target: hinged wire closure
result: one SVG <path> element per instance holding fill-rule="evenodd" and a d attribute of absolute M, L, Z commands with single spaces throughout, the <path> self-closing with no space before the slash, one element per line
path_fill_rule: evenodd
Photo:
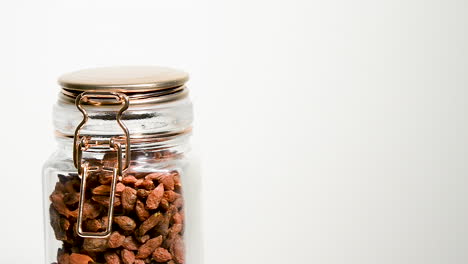
<path fill-rule="evenodd" d="M 111 228 L 113 221 L 113 214 L 115 197 L 116 185 L 118 178 L 122 177 L 123 173 L 128 167 L 130 163 L 130 137 L 128 128 L 123 123 L 121 119 L 123 112 L 129 108 L 129 100 L 128 96 L 122 93 L 114 92 L 84 92 L 76 96 L 75 105 L 83 115 L 83 119 L 76 129 L 74 135 L 74 143 L 73 154 L 74 164 L 78 171 L 78 173 L 81 178 L 79 206 L 77 224 L 77 232 L 79 236 L 86 238 L 101 238 L 109 236 L 111 232 Z M 101 232 L 86 232 L 82 229 L 84 201 L 85 201 L 86 182 L 89 172 L 99 171 L 99 168 L 90 167 L 88 162 L 82 162 L 82 153 L 91 147 L 97 145 L 108 145 L 110 149 L 117 152 L 117 163 L 116 167 L 110 168 L 102 168 L 103 171 L 110 170 L 113 174 L 111 185 L 110 200 L 108 215 L 108 222 L 105 231 Z M 100 140 L 94 140 L 89 136 L 80 136 L 80 130 L 88 120 L 88 115 L 82 104 L 87 103 L 95 105 L 100 105 L 104 103 L 95 100 L 95 99 L 108 100 L 116 100 L 110 104 L 121 104 L 122 106 L 119 110 L 116 116 L 116 120 L 124 132 L 125 148 L 125 163 L 123 163 L 122 143 L 118 142 L 123 138 L 116 136 L 112 137 L 108 140 L 104 141 Z"/>

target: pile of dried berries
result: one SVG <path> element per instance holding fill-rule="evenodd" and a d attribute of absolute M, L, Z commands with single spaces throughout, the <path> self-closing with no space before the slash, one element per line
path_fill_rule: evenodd
<path fill-rule="evenodd" d="M 82 238 L 76 234 L 80 184 L 80 178 L 76 175 L 60 175 L 54 191 L 50 196 L 50 222 L 53 228 L 56 239 L 63 242 L 62 248 L 57 251 L 57 264 L 86 264 L 90 263 L 127 264 L 148 264 L 152 263 L 183 264 L 184 260 L 183 225 L 184 217 L 182 192 L 179 173 L 175 171 L 144 174 L 137 173 L 123 177 L 117 184 L 112 229 L 111 235 L 107 238 Z M 108 222 L 107 214 L 109 205 L 111 176 L 103 173 L 90 173 L 87 179 L 86 197 L 83 212 L 83 230 L 89 232 L 101 232 L 106 229 Z"/>

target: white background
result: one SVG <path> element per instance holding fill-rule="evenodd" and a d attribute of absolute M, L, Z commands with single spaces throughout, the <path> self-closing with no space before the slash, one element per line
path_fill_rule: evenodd
<path fill-rule="evenodd" d="M 194 143 L 200 151 L 204 180 L 206 264 L 303 263 L 332 264 L 468 264 L 468 164 L 467 159 L 468 73 L 468 3 L 464 0 L 342 0 L 320 1 L 311 0 L 159 1 L 45 1 L 4 1 L 0 4 L 1 22 L 0 60 L 1 108 L 0 263 L 42 263 L 43 253 L 41 186 L 41 166 L 55 147 L 51 122 L 51 110 L 59 90 L 56 79 L 62 73 L 88 67 L 118 65 L 162 65 L 184 69 L 191 74 L 190 88 L 196 115 Z"/>

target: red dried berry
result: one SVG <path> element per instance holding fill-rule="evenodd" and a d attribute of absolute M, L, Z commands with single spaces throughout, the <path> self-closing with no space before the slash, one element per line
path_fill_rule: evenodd
<path fill-rule="evenodd" d="M 139 247 L 137 241 L 131 236 L 127 236 L 129 237 L 126 237 L 122 245 L 125 249 L 132 250 L 138 250 Z"/>
<path fill-rule="evenodd" d="M 146 232 L 147 232 L 153 228 L 160 222 L 163 217 L 161 213 L 160 214 L 159 212 L 152 215 L 146 220 L 141 224 L 136 233 L 137 233 L 138 236 L 142 236 L 146 234 Z"/>
<path fill-rule="evenodd" d="M 72 253 L 70 256 L 69 260 L 69 264 L 87 264 L 91 262 L 94 262 L 92 258 L 87 255 L 81 254 Z"/>
<path fill-rule="evenodd" d="M 164 193 L 164 188 L 163 184 L 159 184 L 149 195 L 146 201 L 146 205 L 148 209 L 157 209 L 162 198 Z"/>
<path fill-rule="evenodd" d="M 107 239 L 103 238 L 85 238 L 84 241 L 83 245 L 83 249 L 89 252 L 102 252 L 106 250 L 107 248 Z"/>
<path fill-rule="evenodd" d="M 118 231 L 115 231 L 109 236 L 108 241 L 108 247 L 111 248 L 116 248 L 121 247 L 125 239 L 125 236 L 121 235 Z"/>
<path fill-rule="evenodd" d="M 167 249 L 160 247 L 154 251 L 152 255 L 153 259 L 157 262 L 166 262 L 172 259 L 172 256 Z"/>
<path fill-rule="evenodd" d="M 185 261 L 184 243 L 183 239 L 179 236 L 177 236 L 174 240 L 172 246 L 171 244 L 170 250 L 172 254 L 175 261 L 179 264 L 183 264 Z"/>
<path fill-rule="evenodd" d="M 162 242 L 162 236 L 159 236 L 155 238 L 149 240 L 139 248 L 138 252 L 139 253 L 135 256 L 140 259 L 144 259 L 151 255 L 154 251 L 157 248 L 161 246 Z"/>
<path fill-rule="evenodd" d="M 145 209 L 145 205 L 141 201 L 137 200 L 135 208 L 135 211 L 140 221 L 145 221 L 150 215 L 150 213 Z"/>
<path fill-rule="evenodd" d="M 120 228 L 126 231 L 131 231 L 135 229 L 136 228 L 136 224 L 134 220 L 131 218 L 127 216 L 117 216 L 114 218 L 114 222 L 118 224 Z"/>
<path fill-rule="evenodd" d="M 121 254 L 122 260 L 124 264 L 134 264 L 135 260 L 135 255 L 132 251 L 125 249 L 124 248 L 121 252 Z"/>
<path fill-rule="evenodd" d="M 136 190 L 130 187 L 125 187 L 122 193 L 122 205 L 124 209 L 125 210 L 129 211 L 133 210 L 134 207 L 137 200 Z"/>
<path fill-rule="evenodd" d="M 105 259 L 107 264 L 119 264 L 121 263 L 120 260 L 119 256 L 115 253 L 114 252 L 110 253 L 105 253 L 104 256 Z"/>

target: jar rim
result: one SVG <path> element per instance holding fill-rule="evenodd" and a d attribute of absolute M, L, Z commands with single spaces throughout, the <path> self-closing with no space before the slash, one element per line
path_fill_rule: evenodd
<path fill-rule="evenodd" d="M 188 89 L 184 84 L 183 86 L 179 86 L 162 90 L 142 92 L 129 92 L 123 93 L 128 96 L 130 105 L 147 105 L 160 104 L 178 100 L 182 100 L 188 96 Z M 75 104 L 76 97 L 85 91 L 72 90 L 67 88 L 62 88 L 61 92 L 59 95 L 59 102 L 67 104 Z M 98 105 L 100 108 L 105 107 L 115 107 L 115 104 L 111 103 L 106 105 L 106 101 L 100 101 L 99 104 L 95 104 L 94 101 L 82 102 L 82 104 L 87 105 L 94 106 Z M 86 92 L 93 92 L 98 90 L 89 90 Z M 114 92 L 116 90 L 110 90 L 110 92 Z M 105 92 L 102 89 L 101 92 Z"/>

